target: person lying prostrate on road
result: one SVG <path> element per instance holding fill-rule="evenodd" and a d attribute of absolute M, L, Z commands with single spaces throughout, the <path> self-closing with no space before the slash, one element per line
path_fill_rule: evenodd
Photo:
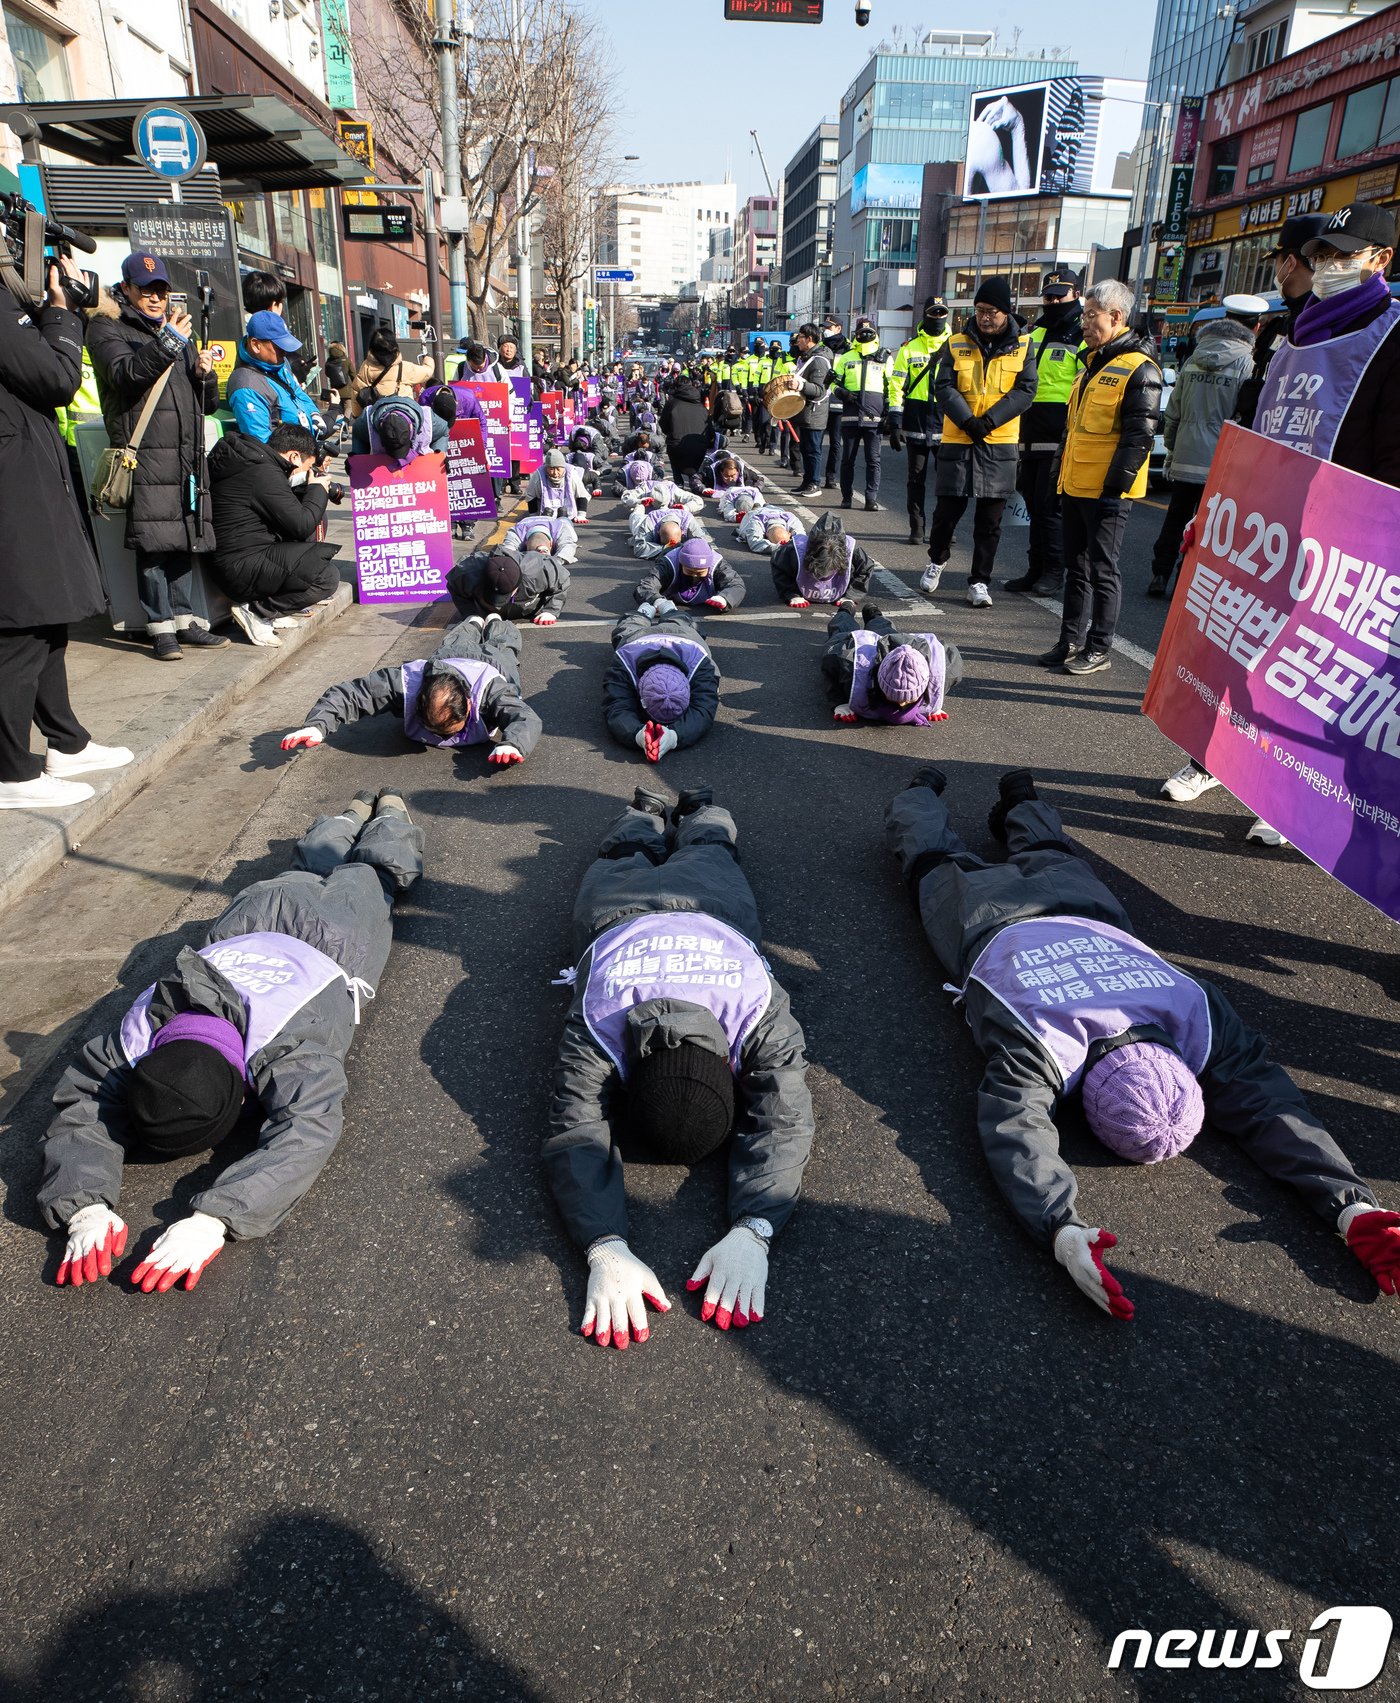
<path fill-rule="evenodd" d="M 658 762 L 672 750 L 695 744 L 712 726 L 718 710 L 720 674 L 694 616 L 664 599 L 622 618 L 613 629 L 612 642 L 616 655 L 604 681 L 604 713 L 611 733 L 622 745 L 639 747 L 649 762 Z"/>
<path fill-rule="evenodd" d="M 850 725 L 859 720 L 921 726 L 948 720 L 943 704 L 947 692 L 963 678 L 963 663 L 958 649 L 927 632 L 899 632 L 876 604 L 868 601 L 858 615 L 854 600 L 842 599 L 828 624 L 828 639 L 821 666 L 836 705 L 833 715 L 836 722 Z"/>
<path fill-rule="evenodd" d="M 694 514 L 684 509 L 669 508 L 648 510 L 639 508 L 632 511 L 628 525 L 634 555 L 642 559 L 652 559 L 690 540 L 705 539 L 707 535 L 703 525 Z"/>
<path fill-rule="evenodd" d="M 510 553 L 523 553 L 527 551 L 540 551 L 565 564 L 572 565 L 577 561 L 578 535 L 571 522 L 561 516 L 534 516 L 516 523 L 508 529 L 500 548 Z"/>
<path fill-rule="evenodd" d="M 669 599 L 681 608 L 718 613 L 738 607 L 742 603 L 746 587 L 740 575 L 723 560 L 707 537 L 699 537 L 667 550 L 639 582 L 632 595 L 639 606 L 654 606 L 660 599 Z"/>
<path fill-rule="evenodd" d="M 620 446 L 620 453 L 624 463 L 638 457 L 643 457 L 651 461 L 658 470 L 661 466 L 661 453 L 653 429 L 648 427 L 643 427 L 625 437 Z"/>
<path fill-rule="evenodd" d="M 489 555 L 483 552 L 466 557 L 449 572 L 446 584 L 460 617 L 500 615 L 509 619 L 527 619 L 539 626 L 553 625 L 564 609 L 571 574 L 564 560 L 548 553 L 548 535 L 537 531 L 528 534 L 528 548 L 518 552 L 514 545 L 503 547 Z M 526 524 L 539 528 L 540 520 Z"/>
<path fill-rule="evenodd" d="M 740 526 L 749 514 L 766 505 L 769 500 L 764 492 L 756 486 L 746 485 L 737 485 L 716 490 L 714 494 L 721 521 L 736 526 Z"/>
<path fill-rule="evenodd" d="M 602 479 L 609 470 L 609 461 L 601 436 L 585 427 L 575 429 L 570 438 L 566 458 L 569 464 L 580 471 L 592 497 L 602 496 Z"/>
<path fill-rule="evenodd" d="M 556 447 L 546 451 L 542 467 L 530 475 L 523 492 L 530 513 L 564 517 L 576 525 L 588 523 L 589 489 L 580 470 L 569 466 L 563 452 Z"/>
<path fill-rule="evenodd" d="M 701 473 L 706 495 L 718 498 L 722 504 L 728 499 L 732 501 L 737 499 L 738 493 L 746 489 L 757 492 L 761 501 L 763 492 L 762 479 L 758 473 L 729 452 L 716 450 L 706 457 Z"/>
<path fill-rule="evenodd" d="M 835 604 L 852 592 L 864 595 L 876 563 L 843 530 L 835 514 L 822 514 L 809 535 L 797 536 L 774 552 L 771 562 L 774 584 L 779 596 L 793 608 L 805 608 L 812 604 Z"/>
<path fill-rule="evenodd" d="M 724 1330 L 760 1322 L 765 1314 L 769 1246 L 796 1206 L 815 1131 L 802 1030 L 758 948 L 761 926 L 753 891 L 738 864 L 737 831 L 730 814 L 713 803 L 709 787 L 682 794 L 670 823 L 665 800 L 638 788 L 633 805 L 612 823 L 581 886 L 573 914 L 573 998 L 561 1044 L 543 1158 L 546 1175 L 567 1230 L 587 1256 L 588 1284 L 580 1332 L 601 1346 L 621 1348 L 648 1339 L 647 1303 L 662 1313 L 671 1306 L 660 1280 L 631 1250 L 620 1138 L 638 1143 L 653 1161 L 693 1166 L 728 1143 L 727 1233 L 702 1255 L 686 1287 L 704 1292 L 700 1318 Z"/>
<path fill-rule="evenodd" d="M 629 488 L 622 496 L 624 507 L 634 511 L 638 508 L 653 510 L 660 508 L 682 509 L 694 514 L 700 514 L 705 504 L 702 496 L 688 491 L 669 479 L 654 477 Z"/>
<path fill-rule="evenodd" d="M 766 505 L 748 511 L 735 529 L 735 538 L 755 554 L 771 555 L 797 537 L 806 538 L 805 529 L 799 519 L 789 511 Z"/>
<path fill-rule="evenodd" d="M 1076 1211 L 1077 1180 L 1061 1156 L 1054 1117 L 1058 1104 L 1078 1094 L 1091 1132 L 1121 1159 L 1151 1164 L 1184 1151 L 1209 1121 L 1235 1139 L 1264 1171 L 1293 1187 L 1341 1235 L 1388 1295 L 1400 1279 L 1400 1213 L 1382 1210 L 1291 1081 L 1215 986 L 1183 973 L 1131 934 L 1128 914 L 1066 841 L 1058 811 L 1039 799 L 1029 770 L 1004 774 L 988 826 L 1010 849 L 1006 865 L 988 865 L 961 844 L 941 798 L 946 778 L 932 767 L 922 769 L 886 809 L 886 835 L 943 970 L 960 989 L 966 1019 L 988 1063 L 977 1098 L 980 1137 L 997 1185 L 1031 1236 L 1048 1247 L 1086 1297 L 1118 1319 L 1132 1318 L 1133 1305 L 1102 1261 L 1117 1237 L 1086 1224 Z"/>
<path fill-rule="evenodd" d="M 283 738 L 283 750 L 318 747 L 335 728 L 370 715 L 389 714 L 401 720 L 406 737 L 419 745 L 452 748 L 494 741 L 487 760 L 496 769 L 520 763 L 531 753 L 543 730 L 539 717 L 521 696 L 519 629 L 495 613 L 487 617 L 473 616 L 447 631 L 432 657 L 385 668 L 327 688 L 310 712 L 306 725 Z"/>
<path fill-rule="evenodd" d="M 44 1139 L 38 1202 L 47 1225 L 68 1235 L 56 1283 L 76 1287 L 106 1277 L 124 1252 L 129 1229 L 117 1212 L 128 1154 L 166 1162 L 218 1148 L 249 1110 L 260 1120 L 254 1148 L 228 1165 L 190 1200 L 190 1212 L 164 1229 L 133 1271 L 131 1281 L 145 1293 L 169 1291 L 182 1277 L 189 1291 L 228 1239 L 265 1237 L 279 1226 L 315 1181 L 340 1138 L 346 1077 L 343 1065 L 365 1002 L 373 997 L 392 946 L 392 903 L 422 875 L 423 832 L 412 824 L 401 797 L 361 793 L 344 813 L 315 820 L 294 851 L 292 872 L 248 886 L 210 927 L 202 947 L 180 949 L 170 972 L 139 996 L 115 1032 L 89 1040 L 54 1092 L 55 1116 Z"/>

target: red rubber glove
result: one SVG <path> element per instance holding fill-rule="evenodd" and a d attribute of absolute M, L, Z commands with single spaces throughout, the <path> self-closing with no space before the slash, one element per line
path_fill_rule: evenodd
<path fill-rule="evenodd" d="M 589 524 L 589 517 L 585 515 L 576 515 L 574 522 L 575 525 L 584 525 Z"/>
<path fill-rule="evenodd" d="M 166 1293 L 183 1275 L 187 1292 L 196 1286 L 204 1270 L 223 1248 L 226 1232 L 223 1222 L 198 1211 L 167 1227 L 132 1274 L 132 1283 L 147 1294 L 156 1291 Z"/>
<path fill-rule="evenodd" d="M 713 498 L 715 494 L 714 488 L 705 488 L 702 493 L 705 498 Z"/>
<path fill-rule="evenodd" d="M 559 617 L 553 611 L 541 610 L 533 619 L 533 624 L 543 626 L 554 625 Z"/>
<path fill-rule="evenodd" d="M 498 767 L 504 767 L 523 762 L 523 755 L 513 746 L 503 744 L 492 750 L 488 756 L 488 763 Z"/>
<path fill-rule="evenodd" d="M 67 1226 L 68 1241 L 56 1278 L 57 1285 L 78 1286 L 95 1283 L 98 1277 L 110 1275 L 113 1261 L 120 1258 L 124 1252 L 128 1234 L 128 1226 L 104 1204 L 98 1203 L 83 1208 L 74 1214 Z"/>
<path fill-rule="evenodd" d="M 286 750 L 317 747 L 324 742 L 324 734 L 319 728 L 308 726 L 288 734 L 281 740 L 281 749 Z"/>
<path fill-rule="evenodd" d="M 1378 1209 L 1362 1211 L 1353 1218 L 1345 1233 L 1348 1246 L 1375 1279 L 1382 1293 L 1392 1296 L 1400 1295 L 1400 1213 Z"/>
<path fill-rule="evenodd" d="M 858 717 L 856 711 L 848 702 L 836 707 L 833 713 L 833 717 L 836 722 L 847 725 L 856 723 Z"/>
<path fill-rule="evenodd" d="M 1086 1229 L 1073 1225 L 1063 1227 L 1054 1238 L 1054 1256 L 1066 1269 L 1078 1288 L 1095 1304 L 1115 1318 L 1127 1321 L 1134 1317 L 1134 1305 L 1126 1296 L 1121 1285 L 1103 1263 L 1102 1253 L 1117 1245 L 1117 1236 L 1104 1229 Z"/>
<path fill-rule="evenodd" d="M 644 755 L 649 762 L 656 763 L 661 759 L 661 741 L 665 730 L 663 725 L 649 720 L 644 727 Z"/>
<path fill-rule="evenodd" d="M 726 610 L 729 606 L 727 600 L 722 596 L 716 595 L 705 600 L 706 607 L 721 611 Z"/>
<path fill-rule="evenodd" d="M 936 723 L 943 722 L 949 719 L 947 711 L 938 711 L 936 712 L 930 712 L 925 718 L 928 723 Z"/>
<path fill-rule="evenodd" d="M 1196 525 L 1194 516 L 1187 524 L 1183 532 L 1180 548 L 1181 553 L 1188 551 L 1194 546 L 1196 539 Z"/>
<path fill-rule="evenodd" d="M 800 596 L 795 596 L 789 600 L 789 606 L 793 608 L 804 609 L 810 607 L 810 603 L 808 599 Z"/>

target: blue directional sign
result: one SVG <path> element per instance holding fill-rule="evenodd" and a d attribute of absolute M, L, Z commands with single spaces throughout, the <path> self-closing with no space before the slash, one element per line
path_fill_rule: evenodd
<path fill-rule="evenodd" d="M 635 281 L 636 274 L 633 270 L 621 268 L 595 268 L 594 276 L 597 283 L 618 282 L 625 282 L 629 283 Z"/>
<path fill-rule="evenodd" d="M 206 157 L 206 140 L 201 127 L 193 117 L 176 104 L 158 102 L 143 109 L 133 124 L 133 146 L 149 169 L 167 181 L 180 181 L 202 170 Z"/>

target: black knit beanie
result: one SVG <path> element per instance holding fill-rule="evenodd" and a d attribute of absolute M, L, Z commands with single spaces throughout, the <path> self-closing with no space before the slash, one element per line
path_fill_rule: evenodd
<path fill-rule="evenodd" d="M 734 1117 L 734 1078 L 727 1058 L 690 1041 L 676 1047 L 659 1047 L 633 1065 L 627 1085 L 631 1130 L 659 1159 L 676 1164 L 693 1165 L 719 1147 L 729 1135 Z"/>
<path fill-rule="evenodd" d="M 174 1040 L 149 1052 L 133 1067 L 126 1099 L 134 1132 L 152 1152 L 171 1158 L 211 1149 L 230 1134 L 236 1126 L 245 1096 L 244 1079 L 215 1048 L 195 1040 Z"/>
<path fill-rule="evenodd" d="M 1010 284 L 1007 278 L 1000 276 L 985 277 L 974 295 L 974 304 L 987 304 L 1004 313 L 1010 314 L 1013 310 Z"/>

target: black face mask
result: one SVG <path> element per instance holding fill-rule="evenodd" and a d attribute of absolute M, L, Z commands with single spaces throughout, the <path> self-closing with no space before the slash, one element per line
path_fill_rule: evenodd
<path fill-rule="evenodd" d="M 946 315 L 933 315 L 925 314 L 922 321 L 922 327 L 925 332 L 935 336 L 946 329 L 948 321 Z"/>

